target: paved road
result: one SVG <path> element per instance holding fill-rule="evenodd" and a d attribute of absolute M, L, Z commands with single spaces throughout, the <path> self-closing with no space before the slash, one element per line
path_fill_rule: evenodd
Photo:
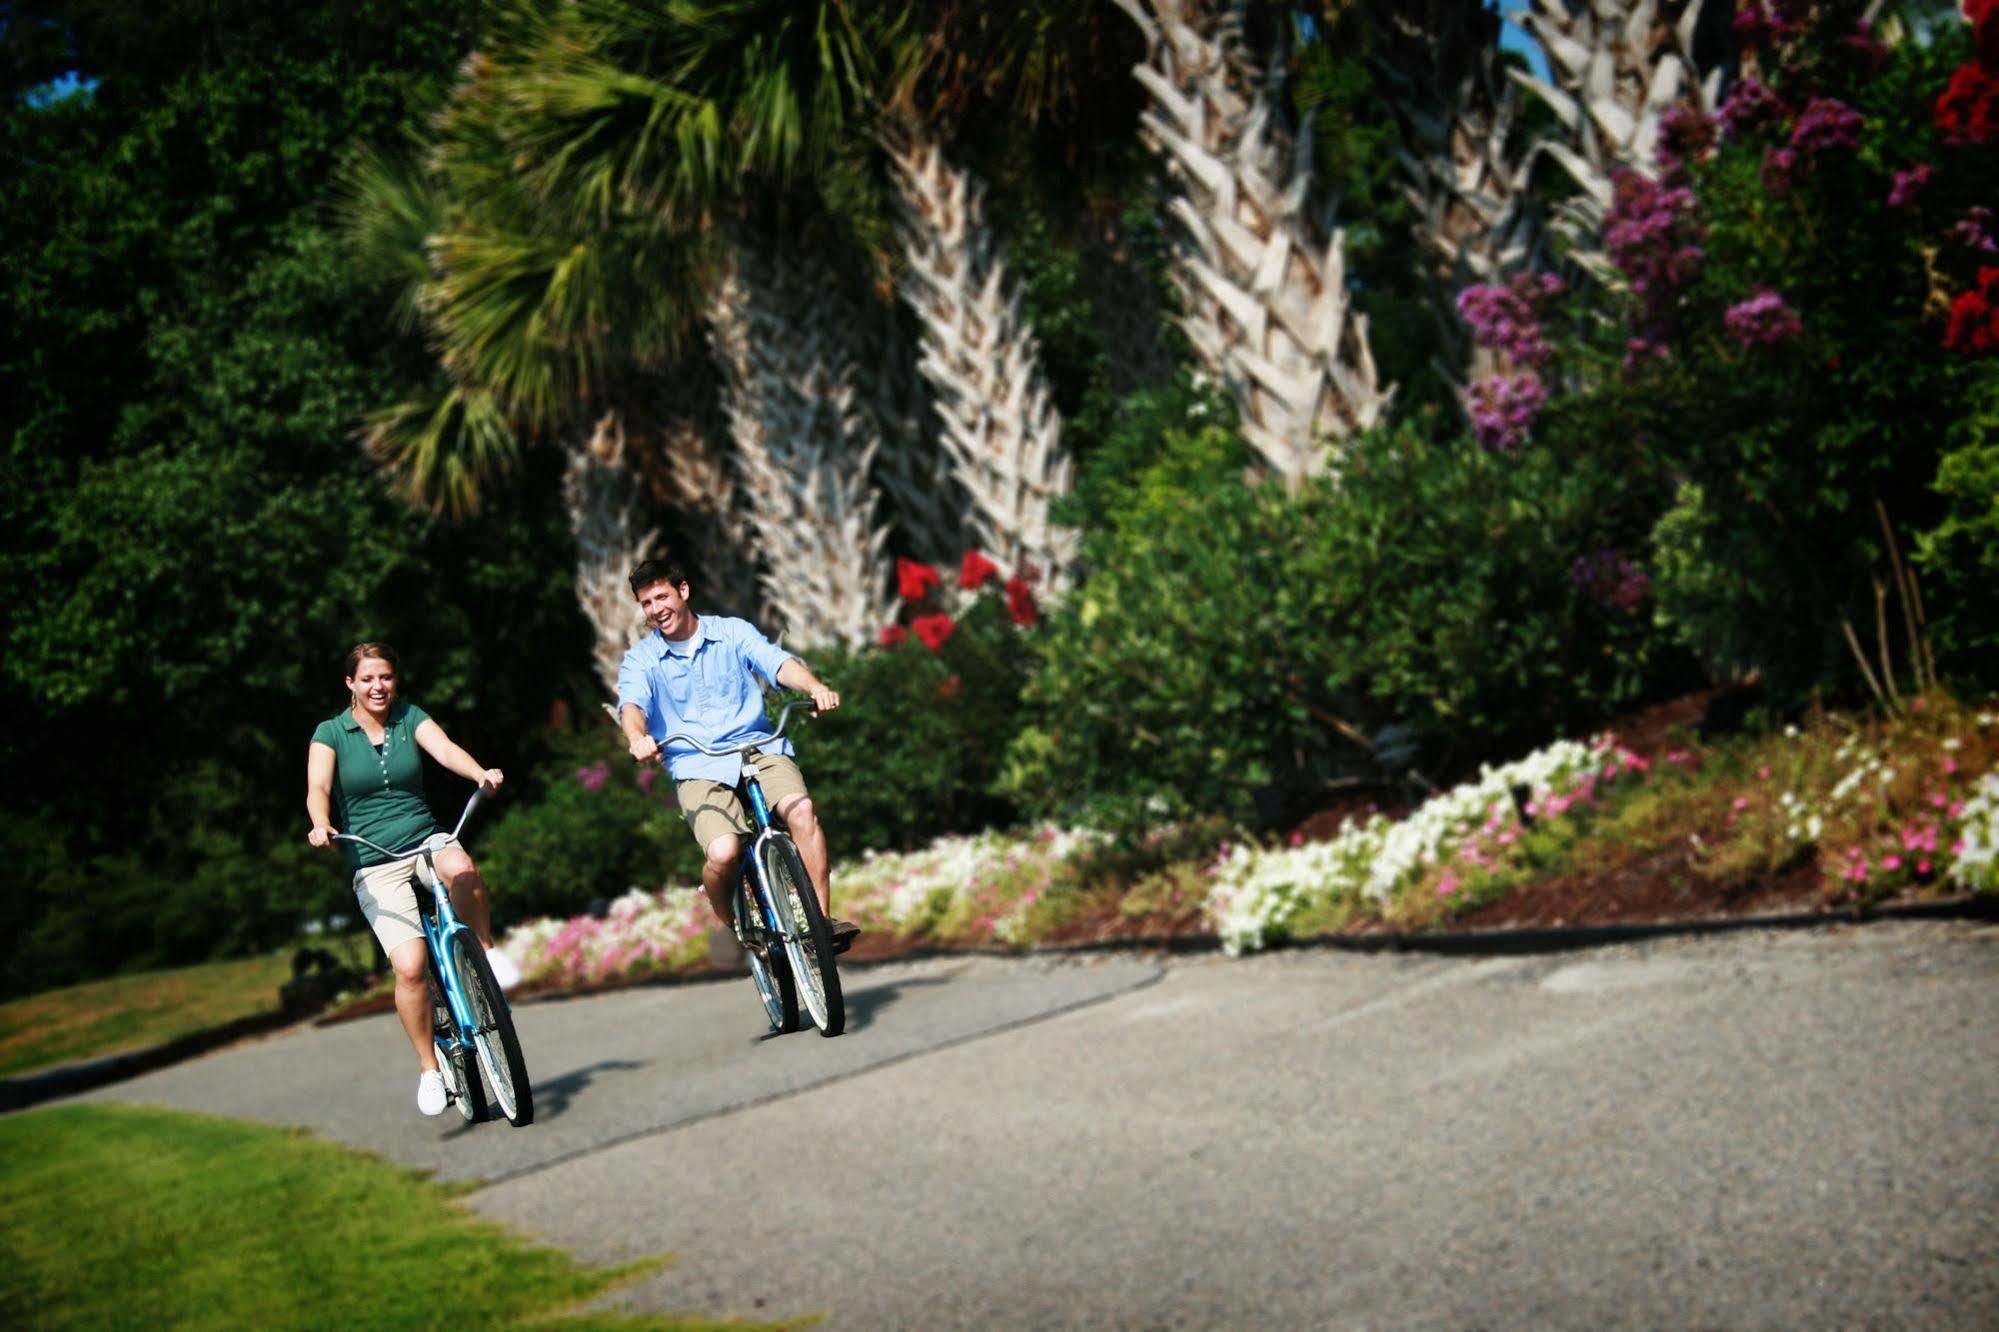
<path fill-rule="evenodd" d="M 1930 922 L 1658 942 L 1568 955 L 1496 960 L 1294 952 L 1243 960 L 932 961 L 855 973 L 861 1021 L 848 1037 L 745 1040 L 746 985 L 678 987 L 521 1008 L 522 1025 L 550 1113 L 533 1129 L 452 1130 L 417 1120 L 379 1070 L 396 1042 L 386 1019 L 261 1042 L 99 1093 L 313 1126 L 445 1173 L 494 1180 L 469 1198 L 481 1212 L 597 1260 L 673 1251 L 681 1261 L 613 1301 L 640 1308 L 773 1317 L 825 1312 L 829 1328 L 1076 1327 L 1999 1327 L 1999 929 Z"/>

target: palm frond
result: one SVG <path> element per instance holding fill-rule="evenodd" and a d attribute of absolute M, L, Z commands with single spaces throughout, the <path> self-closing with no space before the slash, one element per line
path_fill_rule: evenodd
<path fill-rule="evenodd" d="M 519 458 L 519 442 L 490 394 L 455 382 L 441 381 L 430 388 L 392 406 L 368 414 L 359 436 L 364 453 L 380 466 L 394 488 L 420 507 L 455 518 L 477 513 L 485 484 L 512 471 Z"/>

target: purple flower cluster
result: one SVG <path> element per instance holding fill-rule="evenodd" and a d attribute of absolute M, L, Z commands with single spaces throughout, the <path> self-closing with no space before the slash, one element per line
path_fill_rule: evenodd
<path fill-rule="evenodd" d="M 1469 396 L 1469 409 L 1475 434 L 1483 447 L 1496 452 L 1514 453 L 1523 445 L 1547 400 L 1546 391 L 1536 374 L 1528 373 L 1516 376 L 1495 375 L 1472 385 Z"/>
<path fill-rule="evenodd" d="M 1963 217 L 1953 226 L 1951 234 L 1971 248 L 1986 253 L 1999 253 L 1999 239 L 1995 239 L 1994 212 L 1988 206 L 1977 205 L 1969 208 Z"/>
<path fill-rule="evenodd" d="M 1604 242 L 1611 261 L 1626 275 L 1649 316 L 1658 314 L 1678 290 L 1699 275 L 1706 256 L 1695 243 L 1702 231 L 1693 214 L 1696 200 L 1688 188 L 1661 186 L 1632 170 L 1620 170 L 1613 176 L 1613 201 L 1605 220 Z"/>
<path fill-rule="evenodd" d="M 1655 149 L 1656 160 L 1668 173 L 1677 173 L 1689 162 L 1701 159 L 1715 146 L 1719 137 L 1719 128 L 1716 120 L 1686 103 L 1675 103 L 1664 111 L 1660 117 Z"/>
<path fill-rule="evenodd" d="M 577 769 L 575 773 L 576 780 L 587 792 L 596 793 L 604 787 L 610 774 L 609 763 L 603 759 Z"/>
<path fill-rule="evenodd" d="M 1799 117 L 1790 137 L 1790 146 L 1800 151 L 1814 154 L 1834 150 L 1852 150 L 1857 148 L 1864 119 L 1860 114 L 1836 99 L 1825 97 L 1813 97 Z"/>
<path fill-rule="evenodd" d="M 1732 26 L 1745 43 L 1754 45 L 1768 41 L 1775 42 L 1789 39 L 1798 28 L 1798 20 L 1788 12 L 1790 7 L 1784 0 L 1747 0 L 1738 7 Z"/>
<path fill-rule="evenodd" d="M 1774 346 L 1793 340 L 1804 331 L 1801 319 L 1776 291 L 1759 288 L 1751 297 L 1728 308 L 1724 315 L 1724 323 L 1728 331 L 1743 347 Z"/>
<path fill-rule="evenodd" d="M 1927 188 L 1934 174 L 1934 168 L 1929 163 L 1918 163 L 1906 170 L 1896 170 L 1893 174 L 1893 181 L 1887 204 L 1892 208 L 1903 208 L 1914 202 L 1917 195 Z"/>
<path fill-rule="evenodd" d="M 1787 195 L 1792 189 L 1798 162 L 1798 153 L 1790 148 L 1773 148 L 1766 152 L 1760 170 L 1761 181 L 1765 191 L 1774 196 Z"/>
<path fill-rule="evenodd" d="M 1859 61 L 1869 72 L 1878 74 L 1886 65 L 1890 57 L 1888 47 L 1874 36 L 1872 23 L 1863 17 L 1856 20 L 1854 31 L 1839 39 L 1840 45 L 1855 54 Z"/>
<path fill-rule="evenodd" d="M 1632 337 L 1627 340 L 1622 366 L 1627 373 L 1634 372 L 1649 363 L 1664 362 L 1671 358 L 1670 348 L 1662 342 L 1649 340 L 1643 337 Z"/>
<path fill-rule="evenodd" d="M 1629 561 L 1621 551 L 1607 548 L 1592 555 L 1578 556 L 1571 567 L 1572 579 L 1575 585 L 1600 604 L 1630 614 L 1635 613 L 1649 589 L 1649 576 Z"/>
<path fill-rule="evenodd" d="M 1789 114 L 1789 108 L 1776 93 L 1756 79 L 1745 77 L 1736 82 L 1718 110 L 1717 117 L 1723 133 L 1730 138 L 1737 138 L 1767 126 L 1781 123 Z"/>
<path fill-rule="evenodd" d="M 1566 289 L 1562 279 L 1551 274 L 1519 274 L 1504 286 L 1477 284 L 1461 290 L 1456 303 L 1458 312 L 1471 328 L 1477 345 L 1502 353 L 1512 365 L 1539 368 L 1553 351 L 1544 334 L 1540 317 L 1548 305 Z"/>

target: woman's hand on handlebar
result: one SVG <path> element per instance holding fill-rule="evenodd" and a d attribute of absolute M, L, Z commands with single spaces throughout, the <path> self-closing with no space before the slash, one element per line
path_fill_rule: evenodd
<path fill-rule="evenodd" d="M 495 767 L 484 770 L 479 783 L 479 789 L 482 794 L 489 795 L 496 794 L 504 781 L 504 773 Z"/>
<path fill-rule="evenodd" d="M 317 824 L 309 831 L 307 840 L 309 844 L 317 848 L 325 848 L 330 846 L 333 830 L 330 826 L 323 824 Z"/>

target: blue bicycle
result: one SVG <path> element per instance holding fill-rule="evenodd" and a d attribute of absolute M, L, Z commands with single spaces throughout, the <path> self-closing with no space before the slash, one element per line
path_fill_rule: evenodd
<path fill-rule="evenodd" d="M 336 832 L 332 839 L 352 841 L 393 859 L 415 856 L 419 882 L 430 890 L 429 903 L 418 893 L 419 913 L 428 950 L 435 1047 L 447 1094 L 467 1121 L 476 1122 L 486 1115 L 487 1101 L 479 1076 L 481 1068 L 501 1113 L 516 1128 L 533 1121 L 532 1089 L 510 1011 L 475 933 L 456 918 L 448 891 L 432 862 L 435 851 L 456 843 L 482 793 L 475 791 L 452 832 L 397 853 L 358 836 Z"/>
<path fill-rule="evenodd" d="M 845 1012 L 831 929 L 796 846 L 788 832 L 774 822 L 754 767 L 745 763 L 739 788 L 754 825 L 751 844 L 744 856 L 732 903 L 752 980 L 773 1032 L 788 1033 L 799 1028 L 800 999 L 822 1037 L 838 1036 L 844 1029 Z M 667 735 L 660 747 L 680 739 L 708 755 L 720 757 L 753 752 L 781 736 L 791 712 L 807 701 L 795 698 L 780 711 L 771 734 L 728 747 L 712 747 L 687 734 Z"/>

